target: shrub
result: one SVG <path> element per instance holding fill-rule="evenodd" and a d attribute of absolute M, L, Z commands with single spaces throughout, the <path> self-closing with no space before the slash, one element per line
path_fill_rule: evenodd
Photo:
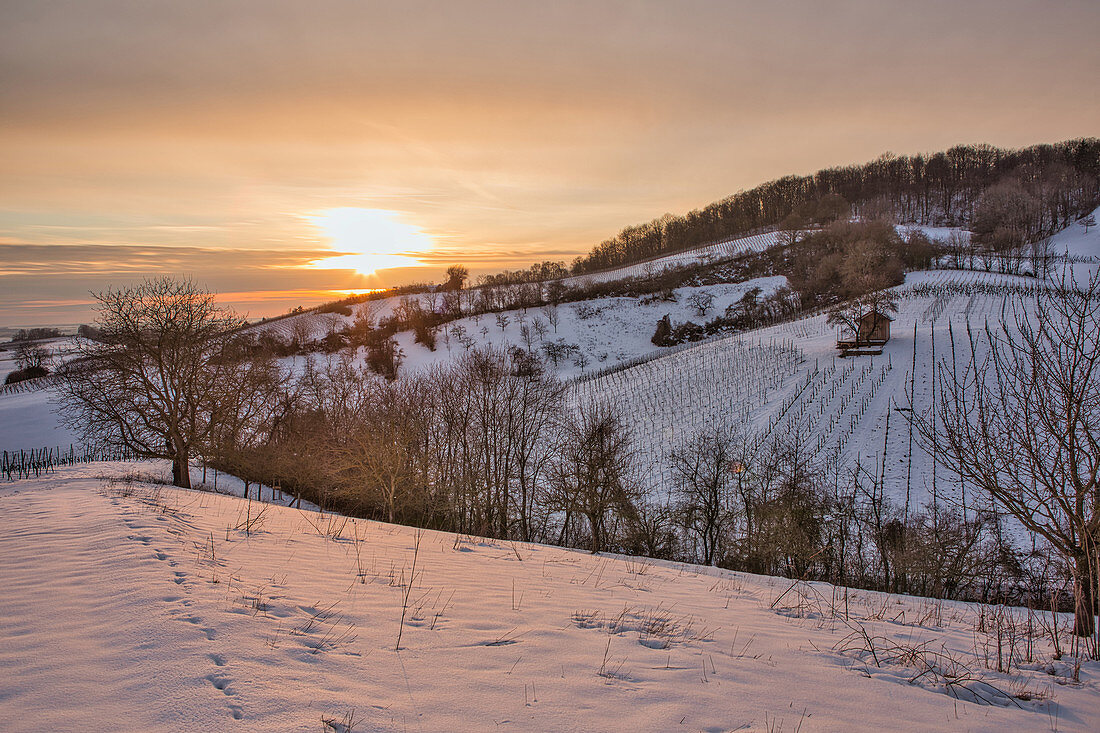
<path fill-rule="evenodd" d="M 5 379 L 5 384 L 13 384 L 32 379 L 43 377 L 49 375 L 49 370 L 42 366 L 32 366 L 25 369 L 16 370 L 9 373 Z"/>

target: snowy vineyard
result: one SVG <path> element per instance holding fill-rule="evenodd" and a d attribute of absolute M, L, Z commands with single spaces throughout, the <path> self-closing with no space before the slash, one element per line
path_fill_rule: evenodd
<path fill-rule="evenodd" d="M 747 422 L 768 404 L 775 391 L 787 381 L 804 358 L 802 351 L 789 340 L 760 341 L 741 337 L 710 342 L 589 381 L 575 383 L 570 389 L 573 404 L 605 403 L 617 410 L 631 430 L 641 455 L 641 469 L 648 477 L 654 492 L 662 493 L 668 488 L 665 458 L 669 450 L 681 445 L 698 431 Z"/>
<path fill-rule="evenodd" d="M 567 278 L 562 281 L 566 285 L 577 285 L 586 282 L 607 282 L 658 273 L 666 268 L 682 266 L 729 258 L 752 252 L 762 252 L 778 243 L 778 232 L 773 231 L 732 239 L 639 263 L 601 272 Z"/>
<path fill-rule="evenodd" d="M 906 413 L 931 409 L 942 364 L 970 359 L 972 335 L 992 324 L 1010 322 L 1015 308 L 1026 307 L 1036 292 L 1036 279 L 983 272 L 940 270 L 912 274 L 898 290 L 900 302 L 892 337 L 881 356 L 850 360 L 837 358 L 836 332 L 819 313 L 743 335 L 722 338 L 679 349 L 570 385 L 573 404 L 601 402 L 616 408 L 632 431 L 643 477 L 654 499 L 666 499 L 672 489 L 668 455 L 699 432 L 741 426 L 760 436 L 793 436 L 825 466 L 859 463 L 874 474 L 892 500 L 914 507 L 942 500 L 966 507 L 968 501 L 935 459 L 917 445 Z"/>

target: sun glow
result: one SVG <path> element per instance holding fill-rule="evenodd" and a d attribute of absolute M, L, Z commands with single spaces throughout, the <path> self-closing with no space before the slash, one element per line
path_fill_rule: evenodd
<path fill-rule="evenodd" d="M 338 251 L 348 253 L 311 261 L 308 266 L 319 269 L 352 269 L 364 275 L 370 275 L 381 269 L 419 266 L 423 264 L 415 255 L 431 250 L 435 242 L 416 226 L 401 221 L 399 211 L 347 207 L 328 210 L 305 218 L 318 227 Z"/>

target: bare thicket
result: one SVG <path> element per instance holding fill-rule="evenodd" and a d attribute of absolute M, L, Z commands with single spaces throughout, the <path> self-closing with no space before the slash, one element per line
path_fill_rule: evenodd
<path fill-rule="evenodd" d="M 636 516 L 635 505 L 641 493 L 631 470 L 632 454 L 629 432 L 622 420 L 610 407 L 598 402 L 579 407 L 573 415 L 567 417 L 557 449 L 552 479 L 552 507 L 564 513 L 561 538 L 566 542 L 570 533 L 579 531 L 574 525 L 579 520 L 585 520 L 590 549 L 595 552 L 611 548 L 618 521 L 633 522 Z"/>
<path fill-rule="evenodd" d="M 745 469 L 736 450 L 730 430 L 718 429 L 697 433 L 689 444 L 671 451 L 669 458 L 674 484 L 679 500 L 678 523 L 700 544 L 702 563 L 711 565 L 723 554 L 725 542 L 729 539 L 729 531 L 735 519 L 735 480 Z"/>

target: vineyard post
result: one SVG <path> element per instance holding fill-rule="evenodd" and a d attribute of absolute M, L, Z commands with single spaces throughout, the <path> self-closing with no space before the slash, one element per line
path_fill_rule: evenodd
<path fill-rule="evenodd" d="M 906 483 L 906 494 L 905 517 L 907 523 L 908 517 L 910 507 L 911 491 L 912 466 L 913 462 L 913 423 L 910 419 L 909 424 L 908 451 L 908 461 Z M 912 365 L 910 379 L 910 391 L 915 401 L 915 377 L 916 367 L 918 324 L 914 321 L 912 360 Z"/>

